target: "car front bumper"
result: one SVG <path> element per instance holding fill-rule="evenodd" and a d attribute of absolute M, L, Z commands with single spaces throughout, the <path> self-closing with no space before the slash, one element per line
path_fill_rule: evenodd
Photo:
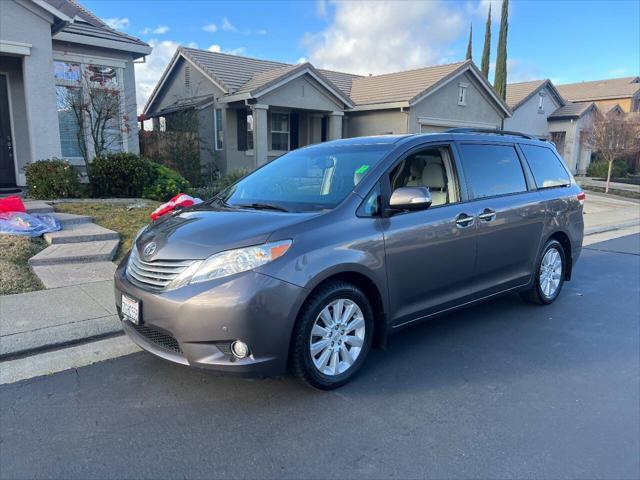
<path fill-rule="evenodd" d="M 291 334 L 298 311 L 307 294 L 305 289 L 263 274 L 251 271 L 218 280 L 183 287 L 167 292 L 153 292 L 140 288 L 128 280 L 125 272 L 126 258 L 118 268 L 115 275 L 115 300 L 118 313 L 123 322 L 123 328 L 130 338 L 144 350 L 175 363 L 228 373 L 265 376 L 278 375 L 286 371 Z M 140 301 L 141 325 L 136 325 L 122 318 L 121 305 L 123 293 Z M 230 352 L 230 344 L 236 340 L 241 340 L 249 346 L 250 355 L 242 359 L 237 358 Z"/>

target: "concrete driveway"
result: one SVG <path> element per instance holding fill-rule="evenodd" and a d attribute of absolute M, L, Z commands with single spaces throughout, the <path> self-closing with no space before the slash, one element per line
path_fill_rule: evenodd
<path fill-rule="evenodd" d="M 572 280 L 552 307 L 524 305 L 516 294 L 412 328 L 394 336 L 387 351 L 374 351 L 356 381 L 337 391 L 326 393 L 303 388 L 290 378 L 252 380 L 217 377 L 175 366 L 141 353 L 58 374 L 0 387 L 0 478 L 584 478 L 637 479 L 640 475 L 639 407 L 640 392 L 640 234 L 587 246 Z"/>

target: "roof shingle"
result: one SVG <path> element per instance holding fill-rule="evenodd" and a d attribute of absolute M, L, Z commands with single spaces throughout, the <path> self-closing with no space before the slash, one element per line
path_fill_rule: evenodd
<path fill-rule="evenodd" d="M 574 118 L 578 118 L 595 105 L 593 102 L 580 102 L 572 103 L 570 102 L 554 111 L 550 116 L 549 114 L 548 120 L 557 120 Z"/>
<path fill-rule="evenodd" d="M 510 108 L 514 109 L 516 108 L 527 99 L 544 84 L 547 82 L 543 79 L 517 83 L 512 83 L 507 85 L 506 94 L 506 101 Z"/>
<path fill-rule="evenodd" d="M 640 91 L 640 77 L 627 77 L 604 80 L 599 80 L 569 84 L 557 85 L 557 88 L 563 97 L 572 102 L 581 101 L 587 101 L 614 98 L 624 98 L 631 97 Z"/>

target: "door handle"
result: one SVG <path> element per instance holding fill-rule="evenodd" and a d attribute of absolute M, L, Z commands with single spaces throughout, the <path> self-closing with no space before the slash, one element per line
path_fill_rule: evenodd
<path fill-rule="evenodd" d="M 487 222 L 494 220 L 496 217 L 496 213 L 495 211 L 488 208 L 485 208 L 482 213 L 479 214 L 478 217 L 481 220 Z"/>
<path fill-rule="evenodd" d="M 465 213 L 461 213 L 456 217 L 455 222 L 457 226 L 461 228 L 465 228 L 470 226 L 473 225 L 474 221 L 474 217 L 466 214 Z"/>

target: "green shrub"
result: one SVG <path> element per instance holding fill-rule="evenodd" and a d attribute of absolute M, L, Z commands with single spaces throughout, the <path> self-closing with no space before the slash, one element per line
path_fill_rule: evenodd
<path fill-rule="evenodd" d="M 166 201 L 180 192 L 189 194 L 191 190 L 190 183 L 177 172 L 162 165 L 150 162 L 152 167 L 152 181 L 144 189 L 142 195 L 145 198 L 161 201 Z"/>
<path fill-rule="evenodd" d="M 248 170 L 236 170 L 219 177 L 203 187 L 196 189 L 194 193 L 197 196 L 203 199 L 208 199 L 213 197 L 226 188 L 234 184 L 243 177 L 248 174 Z"/>
<path fill-rule="evenodd" d="M 587 170 L 587 175 L 591 177 L 602 178 L 606 179 L 608 171 L 608 162 L 600 160 L 591 163 Z M 612 178 L 621 178 L 626 176 L 631 170 L 629 162 L 625 159 L 618 159 L 613 162 L 612 170 L 611 174 Z"/>
<path fill-rule="evenodd" d="M 74 169 L 66 160 L 54 159 L 43 160 L 28 164 L 25 168 L 27 185 L 29 190 L 29 196 L 36 199 L 50 199 L 76 197 L 80 196 L 82 192 L 82 187 L 77 173 Z"/>
<path fill-rule="evenodd" d="M 151 162 L 135 154 L 122 152 L 118 153 L 109 153 L 103 156 L 94 158 L 89 167 L 89 174 L 94 197 L 140 197 L 145 187 L 153 181 L 153 170 Z"/>

